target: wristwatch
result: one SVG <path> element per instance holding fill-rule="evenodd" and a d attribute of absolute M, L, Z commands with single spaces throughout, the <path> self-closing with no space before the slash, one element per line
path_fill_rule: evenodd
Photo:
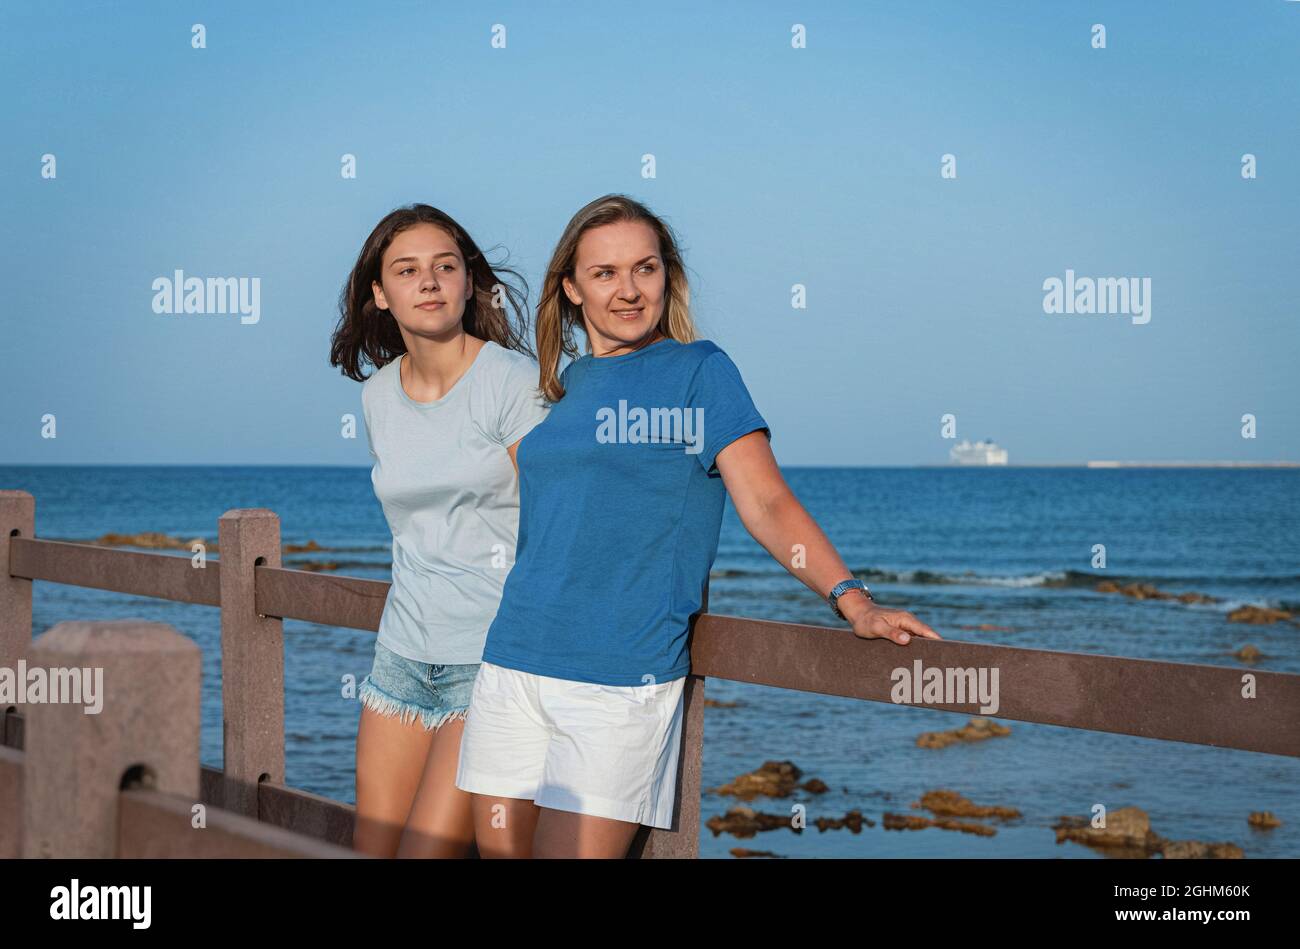
<path fill-rule="evenodd" d="M 831 590 L 827 598 L 829 604 L 835 615 L 841 619 L 845 619 L 837 604 L 838 598 L 847 591 L 854 589 L 861 589 L 866 595 L 869 600 L 873 599 L 869 590 L 864 582 L 855 578 L 842 581 Z"/>

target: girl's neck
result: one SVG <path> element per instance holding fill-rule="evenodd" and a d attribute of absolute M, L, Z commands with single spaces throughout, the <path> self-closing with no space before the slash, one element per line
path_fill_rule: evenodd
<path fill-rule="evenodd" d="M 407 353 L 399 368 L 403 386 L 410 395 L 418 401 L 434 401 L 442 398 L 466 372 L 486 342 L 463 331 L 446 340 L 415 337 L 407 339 Z"/>

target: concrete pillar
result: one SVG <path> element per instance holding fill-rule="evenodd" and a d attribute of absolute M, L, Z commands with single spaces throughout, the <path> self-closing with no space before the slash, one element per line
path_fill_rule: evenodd
<path fill-rule="evenodd" d="M 284 784 L 284 652 L 281 618 L 261 616 L 255 607 L 255 566 L 281 567 L 279 516 L 266 509 L 235 509 L 220 516 L 218 528 L 221 601 L 221 620 L 224 786 L 221 807 L 252 818 L 258 817 L 257 786 L 261 779 Z"/>
<path fill-rule="evenodd" d="M 43 701 L 24 703 L 25 729 L 22 853 L 24 857 L 113 858 L 117 853 L 118 801 L 123 777 L 135 767 L 143 768 L 147 785 L 198 802 L 201 653 L 197 645 L 166 624 L 132 620 L 62 622 L 35 639 L 27 660 L 28 680 L 34 669 L 44 670 L 48 681 Z M 81 686 L 87 685 L 83 670 L 90 670 L 90 693 L 68 694 L 71 678 L 49 670 L 75 671 Z M 63 680 L 56 695 L 55 680 Z"/>

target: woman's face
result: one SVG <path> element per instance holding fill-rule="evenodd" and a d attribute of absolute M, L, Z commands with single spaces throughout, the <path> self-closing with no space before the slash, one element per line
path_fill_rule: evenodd
<path fill-rule="evenodd" d="M 380 281 L 371 283 L 376 305 L 391 312 L 406 336 L 441 337 L 458 330 L 473 288 L 465 263 L 453 238 L 443 229 L 433 224 L 421 223 L 397 233 L 383 254 Z"/>
<path fill-rule="evenodd" d="M 663 314 L 666 282 L 657 234 L 645 221 L 609 223 L 586 231 L 578 241 L 573 279 L 563 278 L 564 291 L 572 303 L 581 306 L 586 330 L 595 356 L 614 355 L 633 350 L 656 334 Z"/>

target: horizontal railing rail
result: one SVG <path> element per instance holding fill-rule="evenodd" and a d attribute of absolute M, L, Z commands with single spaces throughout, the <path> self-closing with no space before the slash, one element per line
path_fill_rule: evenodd
<path fill-rule="evenodd" d="M 1000 694 L 999 718 L 1300 757 L 1300 676 L 1266 671 L 956 641 L 914 639 L 907 651 L 880 640 L 872 650 L 846 629 L 704 613 L 696 619 L 691 638 L 691 675 L 893 704 L 891 671 L 920 660 L 925 667 L 999 669 Z M 112 550 L 88 545 L 15 538 L 11 575 L 205 605 L 220 605 L 217 570 L 194 570 L 188 557 Z M 389 582 L 278 567 L 256 566 L 256 606 L 260 615 L 377 632 Z M 977 704 L 926 703 L 925 707 L 957 712 L 978 711 Z M 1243 674 L 1254 678 L 1256 698 L 1242 698 Z M 185 579 L 189 574 L 207 574 L 207 580 Z"/>

